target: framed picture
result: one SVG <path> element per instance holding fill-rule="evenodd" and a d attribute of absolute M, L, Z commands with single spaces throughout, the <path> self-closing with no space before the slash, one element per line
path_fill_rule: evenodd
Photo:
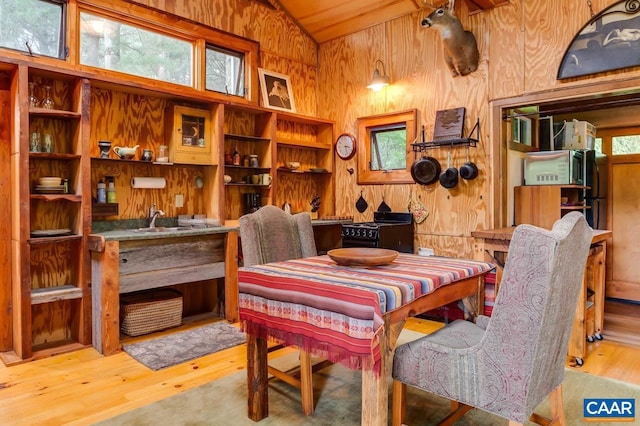
<path fill-rule="evenodd" d="M 290 112 L 296 112 L 292 89 L 289 77 L 285 75 L 260 68 L 258 68 L 261 87 L 263 106 L 279 110 Z"/>

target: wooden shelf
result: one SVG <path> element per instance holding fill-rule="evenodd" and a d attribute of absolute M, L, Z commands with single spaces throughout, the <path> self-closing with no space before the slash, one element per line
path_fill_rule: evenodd
<path fill-rule="evenodd" d="M 29 160 L 77 160 L 81 158 L 81 155 L 76 154 L 58 153 L 49 153 L 33 152 L 29 152 Z"/>
<path fill-rule="evenodd" d="M 83 295 L 82 289 L 72 285 L 64 285 L 55 287 L 34 289 L 31 292 L 31 304 L 33 305 L 45 303 L 49 303 L 62 300 L 80 299 Z"/>
<path fill-rule="evenodd" d="M 109 216 L 118 215 L 119 211 L 119 203 L 96 203 L 92 205 L 92 217 L 104 217 Z"/>
<path fill-rule="evenodd" d="M 234 140 L 248 141 L 257 142 L 270 142 L 270 139 L 261 137 L 244 135 L 232 134 L 225 134 L 224 137 L 225 139 Z"/>
<path fill-rule="evenodd" d="M 30 116 L 35 116 L 51 118 L 74 119 L 81 119 L 81 113 L 69 111 L 53 109 L 37 108 L 30 107 L 29 112 Z"/>
<path fill-rule="evenodd" d="M 34 194 L 30 194 L 30 198 L 33 200 L 56 201 L 64 200 L 67 201 L 79 203 L 82 202 L 82 196 L 74 194 Z"/>
<path fill-rule="evenodd" d="M 29 239 L 30 246 L 31 245 L 53 244 L 60 242 L 74 240 L 78 240 L 82 239 L 82 235 L 73 234 L 69 235 L 65 235 L 46 237 L 33 237 Z"/>
<path fill-rule="evenodd" d="M 325 144 L 317 143 L 312 141 L 294 140 L 278 140 L 277 143 L 279 145 L 284 145 L 296 147 L 302 147 L 316 149 L 326 150 L 330 150 L 334 147 L 330 144 Z"/>

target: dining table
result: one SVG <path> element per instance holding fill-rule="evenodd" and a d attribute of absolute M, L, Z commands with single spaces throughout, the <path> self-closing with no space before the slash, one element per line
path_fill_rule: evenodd
<path fill-rule="evenodd" d="M 267 342 L 271 341 L 298 348 L 315 356 L 362 371 L 362 395 L 361 424 L 371 426 L 388 424 L 388 390 L 393 353 L 398 338 L 407 318 L 470 296 L 475 296 L 479 306 L 483 306 L 484 276 L 495 267 L 492 263 L 469 259 L 399 253 L 395 259 L 388 263 L 372 266 L 338 264 L 327 255 L 310 257 L 238 268 L 239 294 L 239 315 L 241 326 L 247 335 L 247 363 L 248 417 L 254 421 L 268 417 L 268 385 Z"/>

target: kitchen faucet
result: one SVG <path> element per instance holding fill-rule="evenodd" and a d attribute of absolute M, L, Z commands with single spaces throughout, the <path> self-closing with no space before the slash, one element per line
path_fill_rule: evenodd
<path fill-rule="evenodd" d="M 150 207 L 149 212 L 151 220 L 150 221 L 149 228 L 155 228 L 155 221 L 158 216 L 164 217 L 163 216 L 165 215 L 164 211 L 161 210 L 156 208 L 156 204 L 154 204 Z"/>

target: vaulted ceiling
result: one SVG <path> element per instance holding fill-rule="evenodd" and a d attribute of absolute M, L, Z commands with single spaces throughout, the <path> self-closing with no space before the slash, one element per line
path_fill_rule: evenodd
<path fill-rule="evenodd" d="M 344 36 L 383 22 L 416 12 L 423 9 L 426 11 L 444 5 L 447 0 L 254 0 L 274 8 L 279 4 L 303 30 L 307 32 L 316 42 L 320 43 Z M 470 13 L 474 13 L 490 9 L 498 5 L 508 3 L 508 0 L 460 0 L 465 2 Z"/>

